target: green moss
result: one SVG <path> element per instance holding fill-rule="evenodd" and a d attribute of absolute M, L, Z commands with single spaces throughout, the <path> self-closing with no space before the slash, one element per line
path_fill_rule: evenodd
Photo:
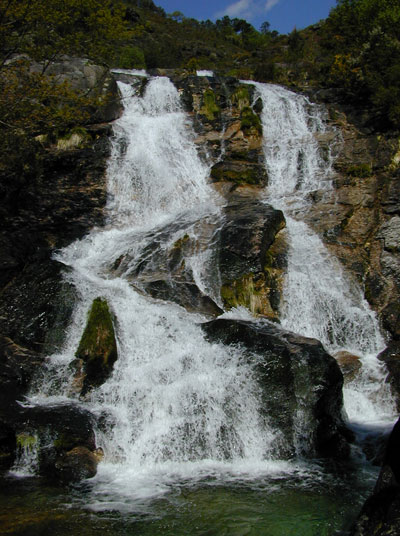
<path fill-rule="evenodd" d="M 266 285 L 266 280 L 263 275 L 255 274 L 248 274 L 243 277 L 221 287 L 221 297 L 225 305 L 228 309 L 240 306 L 248 308 L 252 313 L 262 315 L 272 319 L 277 319 L 277 312 L 272 308 L 269 296 L 270 289 Z"/>
<path fill-rule="evenodd" d="M 89 312 L 87 324 L 83 334 L 76 353 L 76 357 L 83 360 L 85 364 L 85 371 L 87 376 L 85 382 L 86 387 L 89 384 L 97 385 L 103 382 L 106 377 L 110 374 L 112 366 L 117 358 L 117 348 L 112 318 L 107 302 L 100 297 L 95 299 Z"/>
<path fill-rule="evenodd" d="M 80 148 L 84 148 L 91 139 L 91 138 L 86 129 L 82 127 L 75 127 L 69 131 L 63 136 L 58 138 L 56 143 L 58 150 L 68 150 Z"/>
<path fill-rule="evenodd" d="M 36 436 L 23 432 L 16 436 L 16 443 L 18 448 L 31 450 L 37 445 L 38 439 Z"/>
<path fill-rule="evenodd" d="M 187 234 L 185 234 L 185 235 L 176 241 L 173 245 L 173 249 L 182 249 L 183 246 L 189 242 L 190 238 L 191 237 Z"/>
<path fill-rule="evenodd" d="M 250 100 L 249 91 L 247 87 L 245 86 L 241 86 L 232 94 L 231 98 L 232 104 L 237 105 L 237 106 L 241 111 L 244 107 L 245 108 L 250 106 Z"/>
<path fill-rule="evenodd" d="M 373 173 L 372 168 L 370 164 L 364 164 L 366 163 L 362 164 L 349 166 L 346 170 L 346 173 L 348 176 L 362 178 L 370 177 Z"/>
<path fill-rule="evenodd" d="M 248 106 L 242 109 L 241 114 L 241 129 L 246 133 L 254 129 L 256 130 L 258 134 L 262 135 L 262 125 L 260 119 L 257 114 L 255 114 L 251 108 Z"/>
<path fill-rule="evenodd" d="M 225 180 L 239 185 L 246 184 L 255 185 L 260 184 L 260 178 L 257 172 L 256 168 L 249 168 L 241 170 L 240 171 L 236 170 L 228 169 L 223 166 L 214 166 L 211 170 L 211 177 L 216 181 L 220 181 Z"/>
<path fill-rule="evenodd" d="M 200 114 L 206 116 L 208 120 L 212 121 L 216 119 L 220 114 L 220 109 L 216 102 L 215 93 L 210 89 L 206 89 L 203 95 L 203 105 L 200 110 Z"/>

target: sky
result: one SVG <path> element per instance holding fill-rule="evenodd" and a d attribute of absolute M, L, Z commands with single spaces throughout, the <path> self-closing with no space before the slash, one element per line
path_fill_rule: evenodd
<path fill-rule="evenodd" d="M 332 7 L 336 6 L 336 0 L 153 0 L 155 4 L 163 8 L 168 14 L 178 10 L 186 16 L 202 20 L 210 19 L 214 21 L 226 15 L 244 19 L 250 22 L 258 31 L 262 22 L 266 21 L 270 22 L 270 29 L 283 34 L 291 32 L 294 28 L 301 29 L 327 17 Z"/>

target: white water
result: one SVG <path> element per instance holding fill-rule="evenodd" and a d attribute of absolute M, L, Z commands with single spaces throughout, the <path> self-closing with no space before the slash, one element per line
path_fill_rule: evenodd
<path fill-rule="evenodd" d="M 198 324 L 204 318 L 189 314 L 179 306 L 155 300 L 137 292 L 131 282 L 130 267 L 138 263 L 150 242 L 163 239 L 163 229 L 178 222 L 177 231 L 168 237 L 172 243 L 185 235 L 198 236 L 196 225 L 201 218 L 219 218 L 219 200 L 207 183 L 209 169 L 198 157 L 193 141 L 194 135 L 185 115 L 181 110 L 177 91 L 167 78 L 150 79 L 143 99 L 131 86 L 121 84 L 126 111 L 115 125 L 115 139 L 108 171 L 109 182 L 108 223 L 104 229 L 93 230 L 86 238 L 71 245 L 59 253 L 58 260 L 73 268 L 69 276 L 81 298 L 68 333 L 66 347 L 50 360 L 49 371 L 32 402 L 51 403 L 76 397 L 68 366 L 73 360 L 92 300 L 98 296 L 105 297 L 117 318 L 118 358 L 111 379 L 91 393 L 84 404 L 102 419 L 96 443 L 104 449 L 105 457 L 93 482 L 93 493 L 90 507 L 96 510 L 135 508 L 134 502 L 164 494 L 177 482 L 194 482 L 203 478 L 244 479 L 299 471 L 299 467 L 278 460 L 279 431 L 273 429 L 260 417 L 259 392 L 251 367 L 243 358 L 241 351 L 206 342 Z M 300 192 L 329 183 L 329 171 L 318 168 L 318 182 L 309 185 L 313 160 L 308 154 L 312 136 L 298 119 L 304 131 L 295 144 L 286 139 L 286 145 L 277 147 L 272 134 L 266 134 L 275 160 L 266 155 L 270 165 L 281 165 L 281 178 L 288 174 L 281 163 L 283 152 L 287 150 L 291 169 L 299 169 L 299 160 L 303 165 L 301 187 L 297 186 L 296 207 L 304 206 L 306 196 Z M 288 281 L 286 290 L 290 297 L 283 322 L 285 326 L 296 331 L 307 330 L 289 318 L 305 316 L 303 299 L 297 305 L 294 298 L 307 279 L 301 282 L 302 268 L 289 271 L 298 274 L 299 284 Z M 309 234 L 313 258 L 319 259 L 322 242 L 300 223 L 288 218 L 293 245 Z M 207 252 L 201 248 L 189 260 L 199 287 L 209 292 L 207 277 Z M 333 299 L 331 318 L 336 314 L 340 332 L 341 296 L 345 283 L 339 281 L 343 274 L 338 273 L 338 298 Z M 118 276 L 111 268 L 123 254 L 133 259 L 127 270 Z M 311 121 L 298 102 L 291 114 L 303 114 L 307 122 L 322 129 L 324 123 L 317 114 Z M 322 300 L 317 326 L 324 324 L 325 298 L 317 298 Z M 361 404 L 372 404 L 373 395 L 367 396 L 359 388 Z M 305 262 L 296 260 L 295 252 L 300 250 L 293 246 L 290 262 L 304 267 Z M 322 280 L 319 269 L 308 274 L 308 280 Z M 354 290 L 349 288 L 348 303 L 360 310 L 359 304 L 354 305 Z M 321 264 L 330 274 L 336 261 L 330 260 Z M 265 103 L 269 97 L 268 87 L 259 85 Z M 357 418 L 362 411 L 353 403 L 358 392 L 350 397 Z M 248 319 L 248 311 L 238 310 L 233 315 Z M 334 331 L 322 328 L 321 337 L 329 338 Z M 313 297 L 324 293 L 323 289 L 306 291 Z M 354 326 L 354 352 L 360 339 Z M 377 384 L 375 376 L 362 387 Z M 375 319 L 367 313 L 365 318 L 375 326 Z M 327 286 L 332 288 L 331 279 L 327 275 Z M 343 347 L 337 335 L 336 347 Z M 296 138 L 294 130 L 289 136 L 292 141 Z M 275 192 L 274 202 L 280 199 Z"/>
<path fill-rule="evenodd" d="M 375 357 L 385 346 L 376 316 L 370 309 L 357 282 L 351 279 L 337 260 L 329 252 L 317 234 L 301 221 L 301 217 L 311 205 L 313 192 L 325 193 L 331 189 L 331 180 L 333 176 L 331 154 L 322 152 L 317 139 L 326 132 L 323 112 L 319 107 L 310 103 L 306 98 L 275 85 L 256 84 L 264 105 L 262 118 L 264 138 L 264 153 L 269 182 L 267 196 L 268 202 L 285 213 L 289 240 L 288 269 L 283 293 L 284 301 L 281 313 L 281 321 L 284 328 L 320 340 L 331 354 L 343 349 L 358 356 L 362 363 L 362 371 L 359 377 L 344 388 L 345 407 L 350 422 L 394 421 L 394 407 L 389 388 L 384 382 L 386 371 Z"/>
<path fill-rule="evenodd" d="M 214 72 L 211 70 L 199 70 L 196 72 L 197 76 L 202 77 L 214 77 Z"/>
<path fill-rule="evenodd" d="M 115 508 L 126 508 L 126 501 L 165 493 L 172 482 L 198 479 L 218 474 L 228 478 L 242 478 L 299 470 L 278 459 L 279 431 L 272 430 L 260 413 L 259 387 L 253 377 L 253 370 L 240 351 L 207 342 L 198 324 L 203 318 L 168 302 L 159 302 L 136 292 L 128 280 L 129 269 L 119 278 L 110 269 L 121 255 L 128 253 L 134 266 L 146 246 L 171 222 L 178 222 L 180 231 L 168 238 L 173 242 L 185 233 L 194 233 L 198 219 L 213 215 L 214 219 L 219 217 L 219 199 L 207 183 L 209 168 L 199 160 L 193 141 L 193 133 L 179 104 L 178 93 L 168 78 L 150 79 L 143 99 L 129 86 L 121 84 L 126 110 L 115 126 L 115 141 L 108 171 L 109 182 L 108 225 L 61 251 L 57 259 L 74 269 L 70 276 L 81 297 L 67 340 L 66 349 L 52 358 L 47 375 L 32 402 L 53 403 L 74 396 L 68 365 L 73 359 L 91 302 L 97 296 L 105 297 L 117 318 L 118 350 L 119 357 L 109 380 L 91 393 L 86 403 L 91 411 L 101 416 L 102 424 L 96 443 L 104 449 L 105 456 L 94 482 L 93 509 L 107 509 L 111 500 Z M 207 288 L 206 268 L 207 255 L 200 251 L 189 260 L 200 287 Z"/>

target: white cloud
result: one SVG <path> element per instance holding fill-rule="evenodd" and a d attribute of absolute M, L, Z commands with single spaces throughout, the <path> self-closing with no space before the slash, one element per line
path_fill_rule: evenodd
<path fill-rule="evenodd" d="M 255 15 L 259 8 L 258 7 L 253 0 L 238 0 L 227 7 L 223 10 L 219 11 L 215 16 L 217 18 L 227 15 L 232 18 L 241 17 L 250 18 Z"/>
<path fill-rule="evenodd" d="M 266 5 L 265 3 L 265 8 L 264 8 L 266 12 L 270 11 L 272 8 L 280 2 L 280 0 L 267 0 Z"/>
<path fill-rule="evenodd" d="M 256 16 L 269 11 L 282 0 L 267 0 L 265 3 L 265 0 L 237 0 L 229 5 L 224 9 L 215 14 L 216 19 L 227 15 L 232 18 L 238 17 L 239 18 L 241 17 L 249 20 Z"/>
<path fill-rule="evenodd" d="M 253 4 L 252 0 L 240 0 L 232 4 L 226 8 L 226 14 L 231 17 L 234 17 L 241 16 L 245 13 L 246 13 L 250 10 L 251 12 L 252 4 Z"/>

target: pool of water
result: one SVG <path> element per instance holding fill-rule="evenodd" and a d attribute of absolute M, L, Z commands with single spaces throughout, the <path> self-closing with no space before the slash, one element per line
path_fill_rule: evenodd
<path fill-rule="evenodd" d="M 318 468 L 313 473 L 287 477 L 264 478 L 247 482 L 224 483 L 213 480 L 198 482 L 193 487 L 187 483 L 177 484 L 172 490 L 161 498 L 132 503 L 129 508 L 122 509 L 110 500 L 110 508 L 97 512 L 93 510 L 91 498 L 92 488 L 90 480 L 77 487 L 64 488 L 53 486 L 37 478 L 2 477 L 0 493 L 0 534 L 11 534 L 21 536 L 62 536 L 99 534 L 113 536 L 135 535 L 152 536 L 319 536 L 346 535 L 362 504 L 372 487 L 378 471 L 370 467 L 341 466 L 329 470 Z"/>

